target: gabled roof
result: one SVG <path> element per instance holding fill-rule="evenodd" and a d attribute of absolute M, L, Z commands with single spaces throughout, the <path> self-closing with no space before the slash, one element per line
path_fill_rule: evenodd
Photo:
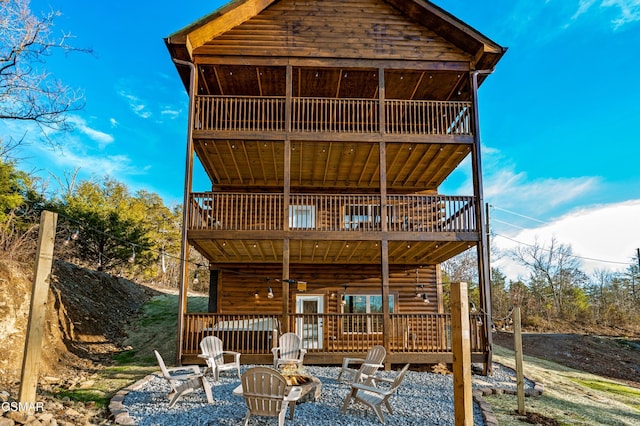
<path fill-rule="evenodd" d="M 506 49 L 455 17 L 429 1 L 423 0 L 380 0 L 392 6 L 414 23 L 424 26 L 474 58 L 475 69 L 490 69 L 494 67 L 505 52 Z M 256 16 L 270 5 L 277 3 L 282 0 L 234 0 L 217 10 L 167 37 L 165 42 L 173 58 L 192 62 L 194 51 L 210 41 Z"/>
<path fill-rule="evenodd" d="M 269 5 L 279 0 L 233 0 L 222 7 L 167 37 L 165 40 L 173 56 L 179 59 L 188 60 L 191 55 L 191 52 L 209 41 L 240 24 L 257 15 Z M 177 57 L 171 48 L 180 46 L 187 50 L 188 56 L 186 57 Z M 182 56 L 186 52 L 182 52 Z"/>

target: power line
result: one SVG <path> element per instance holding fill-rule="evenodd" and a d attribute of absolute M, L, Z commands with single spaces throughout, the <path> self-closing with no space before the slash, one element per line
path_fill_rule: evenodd
<path fill-rule="evenodd" d="M 570 257 L 586 260 L 613 264 L 626 265 L 628 266 L 633 265 L 629 262 L 623 262 L 607 260 L 586 257 L 575 255 L 570 255 Z M 506 239 L 516 243 L 522 245 L 530 247 L 536 247 L 536 246 L 516 240 L 510 237 L 500 234 L 493 234 Z M 551 250 L 544 247 L 537 247 L 543 250 L 551 253 Z"/>
<path fill-rule="evenodd" d="M 551 223 L 538 219 L 525 215 L 506 209 L 498 207 L 495 206 L 490 204 L 489 206 L 493 209 L 498 210 L 524 218 L 533 221 L 543 224 L 549 224 Z"/>
<path fill-rule="evenodd" d="M 538 219 L 506 209 L 489 204 L 492 209 L 503 211 L 529 220 L 531 220 L 543 224 L 549 224 L 551 223 Z M 571 257 L 586 260 L 605 263 L 623 265 L 633 265 L 629 262 L 625 262 L 606 260 L 594 258 L 585 257 L 576 255 L 571 255 Z M 497 219 L 491 218 L 492 221 L 516 228 L 524 230 L 528 230 L 528 228 L 523 227 L 504 221 Z M 509 240 L 518 244 L 525 245 L 525 246 L 534 247 L 533 245 L 519 241 L 501 234 L 497 234 L 492 232 L 492 235 L 499 236 Z M 543 247 L 542 247 L 543 250 L 551 252 Z"/>
<path fill-rule="evenodd" d="M 188 259 L 184 259 L 178 255 L 174 255 L 163 250 L 158 250 L 151 248 L 144 247 L 137 243 L 132 242 L 113 235 L 87 224 L 82 223 L 79 221 L 71 218 L 59 212 L 58 215 L 70 223 L 74 224 L 77 227 L 97 233 L 105 236 L 117 241 L 122 244 L 131 246 L 134 251 L 136 247 L 152 253 L 174 259 L 180 261 L 184 261 L 197 267 L 201 267 L 205 265 L 192 261 Z"/>
<path fill-rule="evenodd" d="M 492 218 L 491 220 L 494 222 L 500 223 L 506 225 L 523 230 L 527 230 L 529 228 L 527 228 L 517 225 L 504 221 L 498 219 Z"/>

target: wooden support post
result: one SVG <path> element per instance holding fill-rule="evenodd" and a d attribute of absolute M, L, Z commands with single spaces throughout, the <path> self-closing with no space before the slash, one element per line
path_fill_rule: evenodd
<path fill-rule="evenodd" d="M 525 414 L 525 404 L 524 383 L 523 360 L 522 333 L 521 335 L 521 320 L 520 307 L 514 307 L 513 311 L 514 329 L 514 346 L 516 370 L 516 380 L 517 396 L 518 412 L 521 416 Z"/>
<path fill-rule="evenodd" d="M 28 405 L 35 404 L 36 391 L 41 354 L 47 307 L 47 303 L 52 266 L 54 244 L 56 231 L 57 213 L 43 210 L 41 217 L 35 264 L 29 316 L 24 349 L 19 394 L 19 401 Z"/>
<path fill-rule="evenodd" d="M 473 426 L 473 409 L 471 363 L 470 334 L 468 293 L 467 284 L 463 282 L 451 284 L 452 332 L 454 405 L 455 426 Z"/>
<path fill-rule="evenodd" d="M 290 246 L 290 240 L 287 238 L 283 240 L 283 252 L 282 275 L 282 292 L 283 296 L 281 334 L 286 333 L 290 331 L 289 322 L 289 313 L 290 309 L 289 305 L 290 301 Z M 273 340 L 273 345 L 276 346 L 278 342 Z"/>
<path fill-rule="evenodd" d="M 389 297 L 390 293 L 389 284 L 389 263 L 388 258 L 389 254 L 388 245 L 388 240 L 384 239 L 381 242 L 381 280 L 382 286 L 381 290 L 382 300 L 383 322 L 383 345 L 388 353 L 390 350 L 391 322 L 389 306 Z M 391 365 L 388 361 L 385 365 L 385 369 L 390 370 Z"/>
<path fill-rule="evenodd" d="M 219 296 L 218 288 L 219 278 L 219 270 L 210 269 L 210 275 L 208 295 L 209 295 L 208 302 L 208 313 L 218 313 L 219 307 L 220 306 L 218 298 Z"/>

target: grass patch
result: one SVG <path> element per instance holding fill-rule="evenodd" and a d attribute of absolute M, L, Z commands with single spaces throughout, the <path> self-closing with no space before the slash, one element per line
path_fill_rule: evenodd
<path fill-rule="evenodd" d="M 117 354 L 112 357 L 115 362 L 120 365 L 133 363 L 136 352 L 137 351 L 131 350 L 127 350 Z"/>
<path fill-rule="evenodd" d="M 101 408 L 107 407 L 110 401 L 110 396 L 104 391 L 97 389 L 90 388 L 88 389 L 76 389 L 72 390 L 64 389 L 59 389 L 55 391 L 55 396 L 61 399 L 68 398 L 73 402 L 94 403 L 96 407 Z"/>
<path fill-rule="evenodd" d="M 614 395 L 618 399 L 637 410 L 640 411 L 640 390 L 624 385 L 608 381 L 593 379 L 589 380 L 585 379 L 573 378 L 571 380 L 590 389 Z"/>

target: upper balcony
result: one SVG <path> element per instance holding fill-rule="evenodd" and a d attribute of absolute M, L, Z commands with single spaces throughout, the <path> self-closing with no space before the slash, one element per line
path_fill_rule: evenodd
<path fill-rule="evenodd" d="M 258 97 L 249 96 L 196 95 L 194 128 L 197 137 L 226 137 L 260 133 L 261 137 L 270 138 L 267 134 L 289 133 L 295 138 L 308 139 L 312 133 L 316 135 L 329 134 L 346 134 L 350 138 L 357 140 L 359 134 L 370 141 L 372 135 L 385 135 L 386 139 L 393 141 L 395 136 L 406 142 L 414 136 L 416 141 L 428 141 L 470 142 L 472 134 L 471 116 L 472 104 L 467 101 L 440 101 L 418 100 L 302 97 L 291 98 L 291 105 L 287 108 L 287 98 L 283 96 Z"/>

